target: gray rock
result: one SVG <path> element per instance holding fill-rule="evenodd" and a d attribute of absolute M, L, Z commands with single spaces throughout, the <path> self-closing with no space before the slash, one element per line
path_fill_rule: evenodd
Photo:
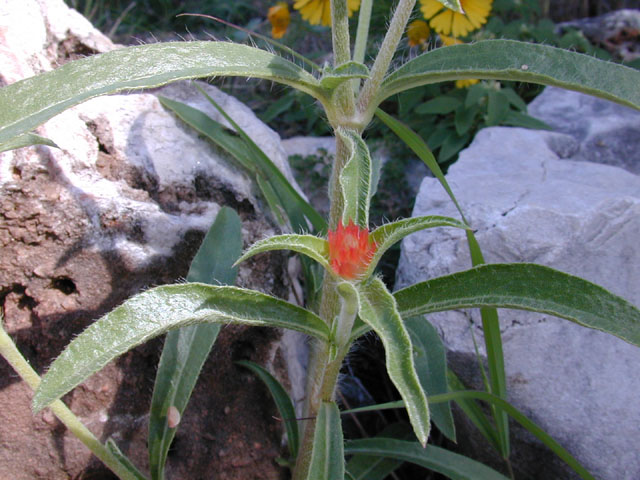
<path fill-rule="evenodd" d="M 617 167 L 573 160 L 581 156 L 585 145 L 574 137 L 560 133 L 496 127 L 482 130 L 446 176 L 477 236 L 488 262 L 535 262 L 586 278 L 635 303 L 640 306 L 640 177 Z M 500 312 L 510 401 L 553 436 L 600 479 L 629 480 L 640 478 L 640 459 L 637 448 L 640 443 L 640 374 L 640 349 L 614 337 L 545 315 L 506 310 Z M 396 288 L 471 267 L 464 233 L 454 229 L 435 229 L 408 236 L 403 242 Z M 453 311 L 430 315 L 429 320 L 437 326 L 447 347 L 450 364 L 466 383 L 476 388 L 482 388 L 472 338 L 473 333 L 484 356 L 481 322 L 478 311 Z M 574 478 L 558 460 L 529 435 L 515 429 L 514 466 L 523 478 Z M 459 217 L 437 180 L 424 178 L 412 215 L 442 214 Z M 485 442 L 471 431 L 473 454 L 481 451 Z M 554 105 L 538 105 L 537 111 L 554 111 Z M 462 423 L 460 440 L 464 447 L 466 426 Z M 588 117 L 588 113 L 570 112 L 577 118 Z M 595 125 L 595 121 L 584 120 L 585 125 Z M 575 94 L 565 93 L 571 100 Z"/>
<path fill-rule="evenodd" d="M 551 87 L 549 87 L 528 106 L 528 113 L 552 126 L 555 131 L 565 133 L 574 138 L 575 142 L 566 139 L 552 141 L 551 147 L 560 157 L 618 166 L 636 174 L 640 174 L 640 112 L 618 104 L 576 92 Z"/>

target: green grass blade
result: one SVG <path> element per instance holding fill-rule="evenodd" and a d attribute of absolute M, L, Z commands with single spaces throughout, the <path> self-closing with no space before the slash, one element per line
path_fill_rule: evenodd
<path fill-rule="evenodd" d="M 412 342 L 416 372 L 423 388 L 427 395 L 433 395 L 448 392 L 446 356 L 445 348 L 437 331 L 425 318 L 419 317 L 403 319 Z M 450 403 L 440 403 L 435 405 L 430 405 L 431 420 L 446 437 L 455 443 L 456 439 L 455 427 Z"/>
<path fill-rule="evenodd" d="M 466 390 L 468 391 L 460 391 L 450 392 L 446 394 L 434 395 L 429 397 L 430 404 L 453 401 L 460 403 L 467 400 L 481 400 L 498 407 L 503 410 L 515 420 L 534 435 L 585 480 L 595 480 L 588 470 L 584 467 L 565 449 L 540 427 L 528 418 L 506 400 L 486 392 L 474 391 Z M 343 411 L 342 414 L 347 414 L 389 409 L 404 408 L 404 401 L 395 401 L 382 404 L 374 405 Z"/>
<path fill-rule="evenodd" d="M 497 452 L 501 452 L 501 445 L 497 430 L 491 423 L 487 416 L 477 403 L 473 400 L 462 397 L 456 399 L 456 403 L 478 430 L 487 440 L 493 446 Z M 447 377 L 449 386 L 452 391 L 461 391 L 465 389 L 464 385 L 451 369 L 447 369 Z M 430 402 L 433 400 L 429 398 Z"/>
<path fill-rule="evenodd" d="M 278 168 L 251 138 L 224 110 L 220 105 L 203 90 L 198 87 L 201 92 L 230 124 L 238 135 L 244 140 L 250 152 L 250 158 L 257 168 L 271 184 L 273 189 L 279 197 L 282 208 L 287 214 L 290 222 L 295 232 L 300 233 L 308 231 L 308 226 L 304 217 L 306 216 L 317 232 L 323 232 L 327 229 L 325 220 L 294 188 Z"/>
<path fill-rule="evenodd" d="M 178 80 L 216 76 L 242 76 L 266 79 L 292 86 L 319 99 L 324 95 L 319 83 L 312 75 L 293 63 L 266 51 L 243 45 L 226 42 L 195 41 L 151 44 L 124 48 L 70 62 L 55 70 L 20 81 L 0 89 L 0 144 L 20 135 L 27 133 L 50 118 L 73 106 L 96 96 L 144 88 L 153 88 Z"/>
<path fill-rule="evenodd" d="M 125 468 L 138 480 L 148 480 L 137 468 L 126 455 L 124 455 L 115 442 L 111 437 L 106 441 L 105 446 L 111 453 L 122 465 Z"/>
<path fill-rule="evenodd" d="M 169 428 L 167 421 L 167 411 L 172 405 L 182 415 L 186 407 L 203 365 L 217 337 L 220 328 L 219 324 L 202 324 L 171 330 L 166 337 L 156 376 L 150 411 L 148 445 L 151 479 L 158 480 L 164 479 L 164 468 L 169 448 L 176 432 L 176 428 Z M 234 285 L 238 271 L 232 265 L 240 254 L 242 246 L 241 221 L 235 211 L 227 207 L 222 207 L 217 215 L 215 221 L 205 237 L 191 264 L 186 281 L 214 284 Z"/>
<path fill-rule="evenodd" d="M 31 133 L 26 133 L 12 139 L 6 142 L 0 144 L 0 153 L 6 151 L 19 148 L 36 145 L 46 145 L 52 147 L 59 148 L 53 141 L 44 137 Z"/>
<path fill-rule="evenodd" d="M 416 442 L 386 438 L 373 438 L 346 441 L 345 450 L 346 455 L 353 454 L 370 455 L 376 457 L 380 456 L 393 458 L 416 464 L 442 474 L 454 480 L 507 480 L 507 477 L 492 469 L 467 457 L 433 445 L 428 445 L 424 448 Z"/>
<path fill-rule="evenodd" d="M 215 286 L 198 283 L 159 286 L 134 296 L 90 326 L 71 342 L 51 366 L 34 396 L 33 409 L 37 412 L 66 393 L 121 354 L 171 329 L 202 323 L 236 323 L 251 326 L 268 326 L 293 329 L 327 342 L 329 335 L 328 327 L 322 319 L 309 311 L 276 298 L 259 292 L 228 286 Z"/>
<path fill-rule="evenodd" d="M 417 438 L 422 445 L 426 445 L 430 429 L 430 418 L 429 409 L 425 393 L 416 373 L 412 346 L 410 337 L 398 312 L 394 298 L 379 278 L 373 277 L 370 281 L 358 287 L 360 300 L 359 317 L 371 327 L 380 338 L 385 348 L 386 366 L 389 376 L 406 404 L 408 415 Z"/>
<path fill-rule="evenodd" d="M 455 45 L 432 50 L 406 63 L 386 78 L 373 104 L 377 105 L 383 100 L 394 94 L 422 85 L 445 81 L 472 78 L 506 80 L 556 86 L 589 94 L 619 103 L 640 110 L 640 71 L 618 64 L 597 59 L 591 56 L 544 45 L 521 42 L 513 40 L 486 40 L 470 44 Z"/>
<path fill-rule="evenodd" d="M 291 457 L 295 459 L 297 455 L 300 441 L 298 428 L 295 411 L 292 401 L 285 389 L 273 375 L 261 366 L 253 362 L 243 360 L 236 363 L 249 369 L 257 375 L 268 388 L 275 402 L 286 429 Z"/>
<path fill-rule="evenodd" d="M 347 471 L 354 480 L 384 480 L 405 462 L 392 458 L 378 457 L 373 457 L 366 455 L 353 455 L 348 462 L 346 467 Z M 394 423 L 389 425 L 375 436 L 385 438 L 410 439 L 414 435 L 405 423 Z"/>
<path fill-rule="evenodd" d="M 402 316 L 412 316 L 453 309 L 479 307 L 510 308 L 545 313 L 569 320 L 577 324 L 612 334 L 632 344 L 640 346 L 640 311 L 625 300 L 590 282 L 544 266 L 524 264 L 489 264 L 416 284 L 393 293 Z"/>
<path fill-rule="evenodd" d="M 342 426 L 339 409 L 334 402 L 323 402 L 318 412 L 315 425 L 313 448 L 307 480 L 327 480 L 331 479 L 340 480 L 344 479 L 345 474 Z"/>

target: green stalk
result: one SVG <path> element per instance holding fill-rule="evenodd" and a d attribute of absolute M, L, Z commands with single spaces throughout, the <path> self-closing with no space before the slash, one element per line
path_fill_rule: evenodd
<path fill-rule="evenodd" d="M 388 30 L 372 68 L 369 79 L 366 80 L 358 99 L 358 113 L 369 118 L 364 118 L 360 119 L 362 123 L 368 124 L 374 112 L 368 112 L 370 103 L 375 96 L 388 70 L 399 43 L 405 30 L 407 24 L 416 2 L 416 0 L 400 0 L 395 11 Z"/>
<path fill-rule="evenodd" d="M 332 0 L 331 5 L 332 27 L 332 38 L 335 67 L 351 61 L 350 40 L 348 16 L 347 0 Z M 347 82 L 337 88 L 334 94 L 334 101 L 332 107 L 340 112 L 337 118 L 338 125 L 332 125 L 335 128 L 344 122 L 349 122 L 355 113 L 355 102 L 354 95 L 350 87 L 350 82 Z"/>
<path fill-rule="evenodd" d="M 57 418 L 109 468 L 122 480 L 139 480 L 136 476 L 120 463 L 118 459 L 100 442 L 62 401 L 56 400 L 49 406 Z M 40 377 L 21 354 L 10 337 L 0 324 L 0 353 L 8 362 L 25 382 L 35 391 L 40 383 Z"/>
<path fill-rule="evenodd" d="M 356 62 L 364 64 L 365 60 L 365 55 L 371 18 L 371 15 L 373 0 L 362 0 L 360 7 L 356 37 L 354 49 L 353 60 Z M 360 79 L 354 79 L 352 86 L 356 95 L 358 94 L 360 87 Z"/>

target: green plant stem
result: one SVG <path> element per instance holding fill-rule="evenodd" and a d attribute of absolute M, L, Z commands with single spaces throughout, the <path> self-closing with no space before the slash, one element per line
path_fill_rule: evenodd
<path fill-rule="evenodd" d="M 350 40 L 348 16 L 347 0 L 332 0 L 331 5 L 332 27 L 332 38 L 335 67 L 351 61 Z M 333 96 L 332 108 L 337 108 L 340 113 L 337 118 L 337 125 L 332 125 L 335 128 L 344 122 L 350 122 L 355 112 L 355 102 L 354 95 L 349 82 L 347 82 L 337 88 Z"/>
<path fill-rule="evenodd" d="M 366 80 L 358 99 L 358 113 L 365 116 L 358 120 L 365 125 L 369 123 L 374 112 L 369 112 L 369 106 L 378 91 L 381 84 L 389 68 L 395 52 L 404 32 L 409 19 L 416 2 L 416 0 L 400 0 L 395 11 L 388 30 L 372 68 L 369 79 Z"/>
<path fill-rule="evenodd" d="M 362 0 L 360 7 L 356 37 L 354 48 L 353 59 L 356 62 L 364 64 L 366 48 L 371 18 L 371 15 L 373 0 Z M 360 79 L 353 79 L 352 86 L 356 95 L 358 94 L 360 87 Z"/>
<path fill-rule="evenodd" d="M 84 445 L 122 480 L 139 480 L 128 470 L 119 461 L 92 433 L 62 401 L 56 400 L 49 406 L 55 415 Z M 40 377 L 21 354 L 12 340 L 1 325 L 0 328 L 0 353 L 8 362 L 25 382 L 34 390 L 40 385 Z"/>
<path fill-rule="evenodd" d="M 304 412 L 305 420 L 301 442 L 292 477 L 293 480 L 306 480 L 312 453 L 315 428 L 315 418 L 323 401 L 329 401 L 333 400 L 339 372 L 345 355 L 349 348 L 348 344 L 332 361 L 328 344 L 324 342 L 313 341 L 311 345 L 307 377 L 306 398 Z M 334 231 L 341 220 L 344 204 L 339 182 L 340 173 L 348 160 L 349 150 L 339 135 L 336 135 L 336 152 L 331 175 L 329 191 L 330 205 L 329 222 L 329 228 Z M 335 282 L 331 275 L 325 272 L 322 290 L 319 315 L 329 324 L 340 314 L 340 301 Z M 350 95 L 352 89 L 348 88 Z"/>

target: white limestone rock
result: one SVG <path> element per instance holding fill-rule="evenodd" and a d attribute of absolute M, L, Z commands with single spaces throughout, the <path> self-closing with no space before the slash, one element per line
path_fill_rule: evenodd
<path fill-rule="evenodd" d="M 558 146 L 572 146 L 574 154 L 580 152 L 580 141 L 560 133 L 498 127 L 481 130 L 446 177 L 475 232 L 488 263 L 532 262 L 556 268 L 599 284 L 636 305 L 640 304 L 640 177 L 617 167 L 560 158 Z M 503 309 L 500 314 L 510 401 L 551 434 L 600 479 L 629 480 L 640 478 L 640 459 L 636 449 L 640 442 L 640 375 L 640 349 L 610 335 L 545 315 Z M 471 267 L 464 232 L 454 229 L 433 229 L 405 238 L 397 276 L 397 288 Z M 484 356 L 481 323 L 478 311 L 454 311 L 429 315 L 429 320 L 437 326 L 445 342 L 452 368 L 472 386 L 481 387 L 472 338 L 472 331 Z M 534 478 L 574 478 L 530 437 L 515 445 L 515 468 Z M 437 179 L 424 178 L 412 215 L 438 214 L 459 217 Z M 518 440 L 526 436 L 516 432 Z"/>

